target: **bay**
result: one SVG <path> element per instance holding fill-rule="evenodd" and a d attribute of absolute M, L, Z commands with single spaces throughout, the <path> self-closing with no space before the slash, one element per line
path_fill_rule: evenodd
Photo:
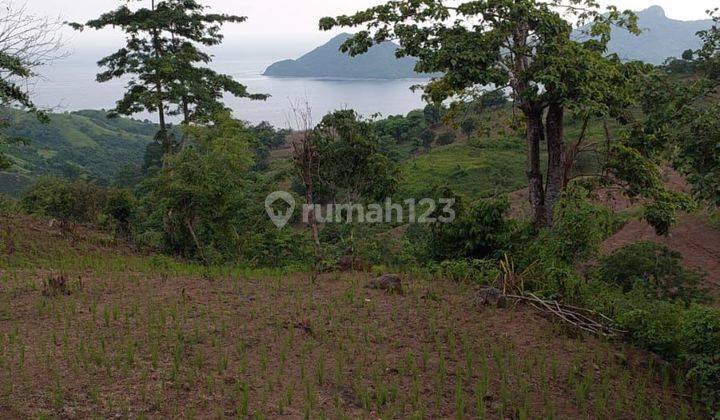
<path fill-rule="evenodd" d="M 287 78 L 263 77 L 262 72 L 272 62 L 267 56 L 238 59 L 225 57 L 216 58 L 212 65 L 215 70 L 231 75 L 236 80 L 246 85 L 251 93 L 263 93 L 272 95 L 267 101 L 252 101 L 230 97 L 225 98 L 227 105 L 233 110 L 235 117 L 253 123 L 267 121 L 279 128 L 293 127 L 295 121 L 291 109 L 298 104 L 307 102 L 312 110 L 313 119 L 316 123 L 328 112 L 341 109 L 353 109 L 367 118 L 377 113 L 384 116 L 402 114 L 424 106 L 420 92 L 410 91 L 412 86 L 427 82 L 422 79 L 382 80 Z M 115 80 L 99 84 L 95 80 L 97 56 L 80 56 L 56 61 L 40 70 L 42 77 L 32 87 L 33 97 L 37 104 L 57 112 L 91 109 L 111 109 L 117 99 L 122 97 L 126 80 Z M 151 114 L 137 114 L 135 118 L 156 121 L 155 116 Z"/>

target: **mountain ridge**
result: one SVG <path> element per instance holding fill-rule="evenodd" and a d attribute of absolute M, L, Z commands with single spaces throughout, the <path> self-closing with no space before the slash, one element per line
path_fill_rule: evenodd
<path fill-rule="evenodd" d="M 289 59 L 276 62 L 269 66 L 263 74 L 267 76 L 280 77 L 350 78 L 355 79 L 392 79 L 415 78 L 427 78 L 428 76 L 415 72 L 416 59 L 408 57 L 397 58 L 395 54 L 398 46 L 391 42 L 386 42 L 373 46 L 367 53 L 353 57 L 339 51 L 341 45 L 352 35 L 348 33 L 343 33 L 334 37 L 324 44 L 303 55 L 297 59 Z"/>
<path fill-rule="evenodd" d="M 426 78 L 430 75 L 416 73 L 414 69 L 416 61 L 413 57 L 396 58 L 395 52 L 399 46 L 389 41 L 372 47 L 367 53 L 353 57 L 339 51 L 340 46 L 353 34 L 343 33 L 334 37 L 324 44 L 303 55 L 297 59 L 287 59 L 273 63 L 264 72 L 264 76 L 279 77 L 367 79 Z M 697 37 L 696 32 L 709 28 L 712 24 L 711 20 L 700 20 L 682 21 L 668 18 L 662 6 L 655 5 L 638 12 L 638 24 L 643 32 L 637 36 L 622 28 L 613 28 L 613 35 L 608 46 L 608 52 L 617 54 L 623 60 L 638 60 L 657 65 L 662 64 L 668 57 L 679 57 L 686 49 L 698 49 L 701 45 L 701 40 Z"/>

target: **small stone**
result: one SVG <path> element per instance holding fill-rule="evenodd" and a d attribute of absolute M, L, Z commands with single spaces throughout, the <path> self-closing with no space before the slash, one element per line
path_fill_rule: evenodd
<path fill-rule="evenodd" d="M 507 301 L 505 297 L 502 292 L 498 289 L 493 287 L 487 286 L 483 286 L 478 291 L 475 296 L 475 300 L 474 301 L 476 306 L 486 306 L 505 307 Z"/>
<path fill-rule="evenodd" d="M 391 292 L 402 292 L 402 283 L 401 279 L 398 275 L 392 274 L 386 274 L 372 280 L 368 283 L 366 287 L 372 289 L 383 290 Z"/>

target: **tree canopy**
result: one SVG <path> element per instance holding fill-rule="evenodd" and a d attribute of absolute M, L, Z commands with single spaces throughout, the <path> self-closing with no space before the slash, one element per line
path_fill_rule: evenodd
<path fill-rule="evenodd" d="M 365 27 L 342 45 L 342 50 L 353 55 L 365 53 L 370 46 L 392 39 L 399 41 L 398 56 L 412 56 L 418 59 L 416 71 L 426 73 L 442 73 L 424 86 L 425 98 L 436 103 L 478 94 L 487 90 L 489 86 L 499 90 L 510 88 L 515 105 L 524 114 L 528 155 L 528 180 L 536 227 L 551 226 L 553 222 L 553 207 L 568 181 L 568 167 L 574 164 L 566 158 L 563 122 L 565 112 L 569 110 L 587 116 L 610 116 L 630 102 L 629 72 L 636 71 L 635 67 L 623 65 L 617 57 L 606 57 L 606 48 L 613 26 L 622 26 L 637 34 L 637 18 L 632 12 L 621 12 L 615 7 L 602 8 L 593 0 L 544 1 L 530 0 L 494 0 L 445 2 L 438 0 L 391 1 L 355 14 L 320 19 L 320 28 L 326 31 L 338 26 Z M 546 141 L 548 150 L 547 175 L 543 177 L 540 161 L 540 145 Z M 576 26 L 586 35 L 580 39 L 571 36 Z"/>
<path fill-rule="evenodd" d="M 250 94 L 245 86 L 235 81 L 229 76 L 218 73 L 206 66 L 212 61 L 211 56 L 201 50 L 199 46 L 212 46 L 220 44 L 223 39 L 221 28 L 225 23 L 240 23 L 246 21 L 246 17 L 231 15 L 206 13 L 206 7 L 194 0 L 150 0 L 150 6 L 132 9 L 125 4 L 83 24 L 70 24 L 79 31 L 86 27 L 98 30 L 108 27 L 119 27 L 126 35 L 126 45 L 113 54 L 101 59 L 98 64 L 105 69 L 97 75 L 97 81 L 102 82 L 131 75 L 125 94 L 117 103 L 111 114 L 130 115 L 144 111 L 157 113 L 160 121 L 160 130 L 157 137 L 162 143 L 165 154 L 171 152 L 174 146 L 167 127 L 166 115 L 181 115 L 184 124 L 209 121 L 219 111 L 223 109 L 222 96 L 225 91 L 235 96 L 252 99 L 266 99 L 266 95 Z"/>

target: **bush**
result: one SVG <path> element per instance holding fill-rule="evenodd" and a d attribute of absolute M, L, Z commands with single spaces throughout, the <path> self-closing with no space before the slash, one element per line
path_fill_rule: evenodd
<path fill-rule="evenodd" d="M 47 177 L 40 179 L 23 194 L 21 201 L 23 209 L 28 212 L 58 219 L 64 223 L 87 223 L 92 224 L 97 222 L 106 201 L 106 190 L 92 183 L 83 180 L 75 181 L 68 181 Z"/>
<path fill-rule="evenodd" d="M 683 268 L 681 255 L 665 246 L 649 242 L 641 242 L 624 247 L 602 259 L 598 271 L 599 278 L 603 281 L 619 285 L 625 293 L 632 290 L 636 282 L 639 282 L 658 299 L 672 299 L 679 298 L 687 302 L 699 298 L 701 293 L 698 287 L 703 277 L 701 274 Z"/>
<path fill-rule="evenodd" d="M 451 144 L 455 142 L 457 137 L 455 133 L 451 131 L 446 131 L 448 132 L 444 132 L 438 136 L 438 144 L 443 145 L 447 145 Z"/>
<path fill-rule="evenodd" d="M 467 118 L 461 122 L 460 127 L 463 133 L 466 137 L 469 137 L 473 135 L 477 130 L 477 124 L 473 118 Z"/>
<path fill-rule="evenodd" d="M 637 281 L 629 292 L 624 292 L 621 285 L 592 279 L 585 291 L 585 306 L 615 318 L 617 328 L 627 331 L 630 340 L 638 345 L 654 352 L 667 359 L 682 362 L 687 369 L 689 379 L 698 386 L 703 399 L 710 409 L 716 412 L 720 407 L 720 311 L 695 304 L 688 308 L 685 303 L 678 301 L 659 300 L 647 292 L 647 285 Z"/>
<path fill-rule="evenodd" d="M 674 358 L 680 354 L 680 347 L 678 341 L 680 325 L 679 321 L 683 312 L 683 305 L 646 298 L 644 291 L 640 288 L 618 300 L 618 313 L 616 319 L 619 328 L 628 331 L 633 342 L 665 357 Z"/>
<path fill-rule="evenodd" d="M 497 261 L 485 259 L 482 260 L 474 259 L 468 260 L 450 260 L 444 261 L 436 267 L 436 273 L 440 277 L 454 281 L 473 281 L 485 285 L 494 284 L 500 276 L 500 272 Z"/>
<path fill-rule="evenodd" d="M 137 202 L 134 196 L 130 191 L 123 189 L 112 189 L 108 191 L 107 198 L 104 209 L 104 211 L 113 221 L 116 225 L 116 228 L 122 233 L 127 235 L 130 231 L 131 220 L 134 218 L 137 210 Z"/>
<path fill-rule="evenodd" d="M 311 266 L 313 259 L 313 254 L 312 245 L 310 239 L 305 235 L 295 232 L 290 229 L 278 229 L 268 228 L 251 235 L 242 248 L 241 255 L 246 261 L 250 261 L 253 265 L 263 267 L 278 267 L 292 265 L 300 265 Z"/>
<path fill-rule="evenodd" d="M 10 197 L 0 194 L 0 216 L 7 216 L 17 214 L 22 210 L 18 201 Z"/>
<path fill-rule="evenodd" d="M 715 411 L 717 416 L 720 412 L 720 311 L 695 305 L 683 315 L 680 331 L 679 343 L 681 343 L 683 360 L 690 365 L 689 378 L 701 386 L 703 399 L 710 409 Z"/>
<path fill-rule="evenodd" d="M 430 247 L 432 258 L 436 261 L 466 259 L 500 258 L 509 248 L 515 225 L 512 221 L 507 220 L 504 216 L 509 207 L 509 202 L 507 198 L 493 200 L 481 200 L 475 203 L 468 209 L 459 209 L 457 218 L 452 223 L 439 223 L 432 226 L 430 238 Z"/>
<path fill-rule="evenodd" d="M 555 211 L 555 227 L 541 231 L 533 243 L 528 249 L 526 256 L 527 263 L 537 260 L 546 261 L 556 260 L 568 264 L 572 264 L 596 255 L 605 239 L 614 233 L 618 225 L 618 220 L 611 210 L 604 206 L 593 204 L 588 199 L 588 191 L 578 185 L 571 185 L 556 206 Z"/>

